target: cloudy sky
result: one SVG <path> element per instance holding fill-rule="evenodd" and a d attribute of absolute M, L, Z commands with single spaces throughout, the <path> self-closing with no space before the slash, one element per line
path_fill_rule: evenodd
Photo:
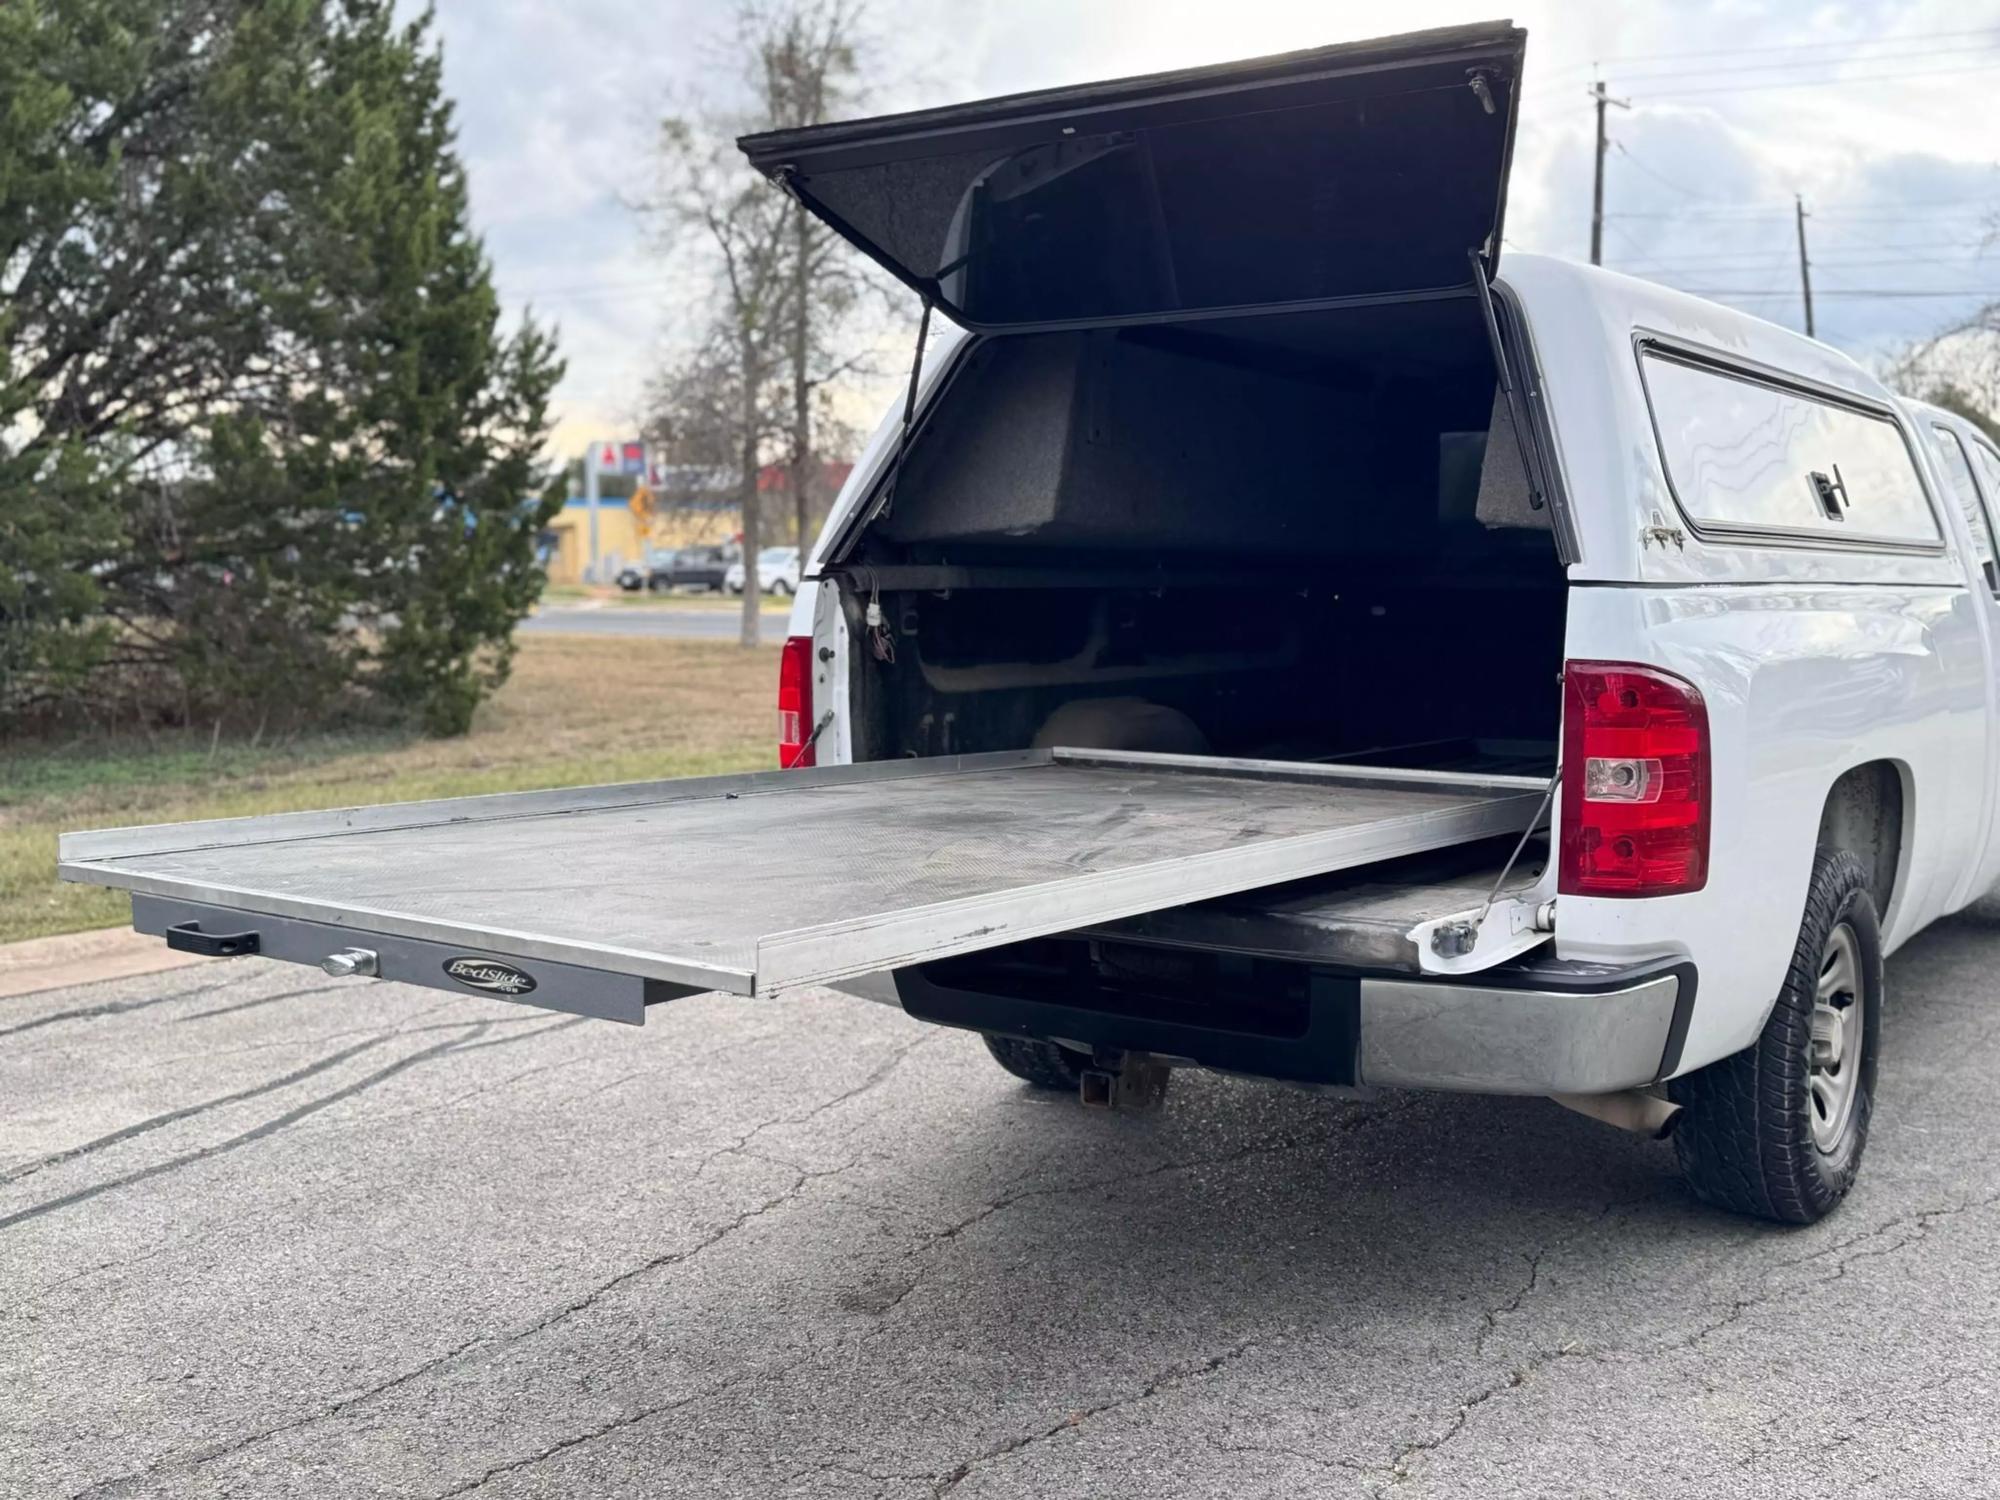
<path fill-rule="evenodd" d="M 1792 195 L 1807 201 L 1819 336 L 1871 359 L 2000 295 L 2000 243 L 1990 245 L 2000 195 L 2000 0 L 1620 0 L 1517 0 L 1511 13 L 1530 35 L 1523 107 L 1508 209 L 1507 247 L 1586 257 L 1594 122 L 1587 90 L 1595 70 L 1631 109 L 1612 111 L 1605 264 L 1728 301 L 1794 327 L 1800 323 Z M 648 148 L 662 113 L 729 96 L 718 46 L 732 15 L 730 0 L 435 0 L 477 216 L 510 311 L 529 305 L 560 324 L 570 371 L 557 399 L 558 442 L 567 448 L 630 429 L 646 374 L 688 334 L 689 273 L 659 261 L 626 203 L 648 190 Z M 1504 15 L 1503 0 L 1342 3 L 1326 0 L 873 0 L 868 11 L 881 110 L 909 108 L 1476 20 Z"/>

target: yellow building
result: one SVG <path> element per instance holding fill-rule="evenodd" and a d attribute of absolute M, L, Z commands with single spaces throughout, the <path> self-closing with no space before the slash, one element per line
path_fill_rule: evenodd
<path fill-rule="evenodd" d="M 608 582 L 627 564 L 640 563 L 648 551 L 702 543 L 719 543 L 735 539 L 741 532 L 740 512 L 734 508 L 677 508 L 641 523 L 624 497 L 599 501 L 598 528 L 599 581 Z M 590 519 L 588 503 L 572 497 L 546 528 L 553 542 L 547 568 L 550 583 L 572 585 L 585 583 L 590 559 Z"/>
<path fill-rule="evenodd" d="M 665 477 L 650 520 L 641 520 L 625 497 L 600 499 L 598 519 L 598 582 L 611 582 L 623 566 L 642 562 L 648 550 L 741 541 L 742 513 L 738 505 L 722 497 L 736 493 L 727 473 L 690 467 L 659 470 L 654 479 Z M 573 495 L 548 526 L 548 578 L 551 583 L 574 585 L 586 582 L 591 553 L 589 504 Z M 789 468 L 774 464 L 765 466 L 758 475 L 766 544 L 789 544 L 797 540 Z M 824 459 L 812 481 L 804 540 L 809 542 L 851 472 L 852 462 Z"/>

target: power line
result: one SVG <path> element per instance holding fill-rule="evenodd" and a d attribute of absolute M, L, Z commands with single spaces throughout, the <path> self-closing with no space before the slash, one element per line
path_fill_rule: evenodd
<path fill-rule="evenodd" d="M 1988 40 L 1945 49 L 1925 49 L 1901 52 L 1883 52 L 1775 61 L 1711 64 L 1698 68 L 1648 69 L 1619 67 L 1619 76 L 1623 82 L 1644 86 L 1674 83 L 1681 80 L 1714 78 L 1719 75 L 1782 74 L 1859 67 L 1885 67 L 1889 65 L 1965 59 L 1969 56 L 2000 50 L 2000 34 Z M 1560 96 L 1565 90 L 1559 86 L 1538 88 L 1528 97 L 1538 104 Z"/>
<path fill-rule="evenodd" d="M 1727 272 L 1761 268 L 1770 263 L 1770 255 L 1735 254 L 1710 257 L 1693 256 L 1668 258 L 1621 265 L 1614 268 L 1633 274 L 1692 271 L 1711 272 Z M 1835 271 L 1891 268 L 1908 264 L 1908 260 L 1922 257 L 1849 259 L 1824 257 L 1816 254 L 1812 263 L 1817 268 Z M 1925 263 L 1941 268 L 1961 271 L 1971 268 L 1963 262 L 1932 260 Z M 1784 252 L 1788 259 L 1791 252 L 1789 248 Z"/>
<path fill-rule="evenodd" d="M 1972 298 L 2000 301 L 2000 289 L 1928 289 L 1924 290 L 1900 288 L 1820 288 L 1813 294 L 1818 298 L 1834 297 L 1884 299 Z M 1742 289 L 1694 288 L 1675 288 L 1691 295 L 1714 298 L 1727 297 L 1758 297 L 1791 294 L 1755 292 Z"/>
<path fill-rule="evenodd" d="M 1613 142 L 1619 152 L 1631 166 L 1664 185 L 1714 209 L 1753 208 L 1749 203 L 1719 203 L 1705 199 L 1698 191 L 1659 172 L 1637 157 L 1621 142 Z M 1913 259 L 1932 259 L 1924 254 L 1926 248 L 1949 249 L 1945 246 L 1932 247 L 1901 245 L 1868 237 L 1846 228 L 1844 235 L 1872 248 L 1888 250 Z M 1720 256 L 1676 257 L 1680 260 L 1741 258 L 1742 251 L 1723 251 Z M 1661 216 L 1679 218 L 1692 213 L 1705 213 L 1703 209 L 1692 209 Z M 1756 217 L 1779 212 L 1759 205 L 1754 207 Z M 1841 211 L 1815 210 L 1815 217 L 1825 216 L 1830 212 L 1839 218 Z M 1746 217 L 1737 222 L 1752 223 L 1752 218 Z M 1612 217 L 1636 217 L 1636 215 L 1615 215 Z M 1894 215 L 1899 221 L 1906 216 Z M 1948 264 L 1940 260 L 1936 264 Z"/>
<path fill-rule="evenodd" d="M 1623 142 L 1615 143 L 1620 154 L 1643 174 L 1650 177 L 1668 187 L 1698 200 L 1705 200 L 1708 195 L 1678 182 L 1657 171 L 1635 156 Z"/>
<path fill-rule="evenodd" d="M 1992 71 L 1995 65 L 1989 62 L 1982 64 L 1858 73 L 1840 73 L 1814 78 L 1775 79 L 1708 86 L 1678 84 L 1670 75 L 1641 76 L 1636 80 L 1642 91 L 1642 103 L 1671 104 L 1714 95 L 1754 93 L 1783 90 L 1843 87 L 1855 84 L 1958 76 Z M 1555 110 L 1562 91 L 1550 90 L 1523 98 L 1523 113 Z M 1655 92 L 1650 85 L 1666 82 L 1667 88 Z M 1688 77 L 1708 77 L 1708 72 L 1680 75 Z"/>
<path fill-rule="evenodd" d="M 1707 206 L 1689 205 L 1670 211 L 1629 211 L 1607 212 L 1607 219 L 1672 219 L 1705 218 L 1724 223 L 1753 223 L 1757 220 L 1784 217 L 1787 212 L 1779 207 L 1754 205 L 1746 201 L 1715 203 Z M 1935 227 L 1943 219 L 1988 219 L 2000 210 L 2000 204 L 1987 207 L 1970 207 L 1945 213 L 1929 214 L 1898 208 L 1892 203 L 1874 210 L 1838 209 L 1816 210 L 1816 216 L 1850 219 L 1857 222 L 1912 222 L 1922 219 L 1927 227 Z"/>
<path fill-rule="evenodd" d="M 1898 210 L 1892 205 L 1881 210 L 1816 210 L 1816 216 L 1839 220 L 1851 224 L 1899 224 L 1931 233 L 1977 233 L 1984 222 L 2000 214 L 2000 200 L 1991 208 L 1973 208 L 1946 214 L 1922 214 L 1915 210 Z M 1749 204 L 1728 203 L 1703 206 L 1692 204 L 1669 210 L 1607 211 L 1607 220 L 1704 220 L 1721 230 L 1736 225 L 1754 229 L 1763 221 L 1787 217 L 1787 211 L 1774 206 L 1752 208 Z"/>
<path fill-rule="evenodd" d="M 1900 261 L 1917 261 L 1927 265 L 1956 270 L 1963 269 L 1964 259 L 1982 259 L 1988 246 L 1983 242 L 1972 250 L 1970 256 L 1949 260 L 1925 252 L 1928 247 L 1916 247 L 1895 244 L 1863 235 L 1856 235 L 1848 228 L 1844 233 L 1864 246 L 1893 252 Z M 1857 266 L 1861 262 L 1848 263 Z"/>
<path fill-rule="evenodd" d="M 1779 212 L 1765 205 L 1746 200 L 1715 200 L 1698 190 L 1662 173 L 1632 152 L 1626 143 L 1618 141 L 1612 143 L 1627 163 L 1645 175 L 1701 204 L 1704 208 L 1682 210 L 1672 216 L 1681 217 L 1688 213 L 1702 213 L 1740 208 L 1761 214 Z M 1833 216 L 1844 217 L 1853 212 L 1836 209 L 1815 209 L 1815 217 Z M 1913 200 L 1918 203 L 1965 203 L 1963 199 L 1946 200 Z M 1907 248 L 1877 241 L 1878 247 L 1902 251 Z M 1987 210 L 1966 210 L 1984 214 Z M 1874 211 L 1887 213 L 1886 207 Z M 1892 217 L 1903 217 L 1899 212 Z"/>
<path fill-rule="evenodd" d="M 1721 75 L 1798 72 L 1849 67 L 1878 67 L 1964 58 L 2000 49 L 2000 32 L 1985 39 L 1948 48 L 1926 48 L 1895 52 L 1846 53 L 1836 56 L 1756 62 L 1708 63 L 1692 68 L 1621 70 L 1621 76 L 1649 83 Z"/>
<path fill-rule="evenodd" d="M 1603 66 L 1721 57 L 1738 57 L 1835 49 L 1848 53 L 1875 47 L 1898 45 L 1922 41 L 1940 41 L 1971 37 L 1998 37 L 2000 32 L 1989 26 L 1975 28 L 1900 35 L 1869 39 L 1842 39 L 1811 43 L 1769 44 L 1765 46 L 1617 55 L 1566 65 L 1553 71 L 1553 75 Z"/>
<path fill-rule="evenodd" d="M 1942 77 L 1991 72 L 1994 64 L 1990 63 L 1932 69 L 1845 75 L 1809 80 L 1772 81 L 1750 84 L 1728 84 L 1711 87 L 1679 87 L 1648 96 L 1654 101 L 1667 102 L 1710 95 L 1815 88 L 1842 87 L 1857 83 Z"/>
<path fill-rule="evenodd" d="M 1617 222 L 1608 220 L 1606 227 L 1632 250 L 1642 257 L 1652 253 L 1652 248 L 1643 242 Z"/>

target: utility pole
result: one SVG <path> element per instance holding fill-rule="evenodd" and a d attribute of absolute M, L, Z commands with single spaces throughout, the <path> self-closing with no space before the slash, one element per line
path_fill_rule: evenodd
<path fill-rule="evenodd" d="M 584 479 L 585 495 L 588 511 L 588 562 L 585 571 L 585 581 L 592 584 L 599 582 L 600 560 L 600 537 L 599 522 L 601 501 L 598 468 L 598 445 L 594 440 L 586 450 L 584 457 Z"/>
<path fill-rule="evenodd" d="M 1590 264 L 1601 265 L 1604 209 L 1604 174 L 1608 142 L 1606 124 L 1606 110 L 1609 105 L 1630 109 L 1629 101 L 1611 98 L 1608 94 L 1605 83 L 1601 79 L 1594 80 L 1589 93 L 1595 102 L 1596 130 L 1594 185 L 1590 248 Z"/>
<path fill-rule="evenodd" d="M 1796 219 L 1800 270 L 1803 300 L 1805 333 L 1810 337 L 1815 336 L 1815 325 L 1805 223 L 1807 215 L 1803 207 L 1802 195 L 1795 195 Z"/>

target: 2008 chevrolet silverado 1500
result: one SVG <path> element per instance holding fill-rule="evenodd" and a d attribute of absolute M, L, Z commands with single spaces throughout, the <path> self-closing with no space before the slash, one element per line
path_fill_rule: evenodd
<path fill-rule="evenodd" d="M 1825 1214 L 1852 1183 L 1869 1127 L 1887 952 L 1997 883 L 2000 454 L 1963 422 L 1903 403 L 1836 350 L 1691 296 L 1499 247 L 1525 36 L 1504 22 L 747 139 L 750 161 L 916 292 L 930 333 L 908 387 L 855 469 L 805 570 L 779 682 L 782 772 L 68 836 L 65 873 L 133 890 L 137 924 L 187 948 L 246 951 L 637 1022 L 647 1005 L 706 988 L 760 996 L 830 982 L 985 1035 L 999 1063 L 1033 1083 L 1138 1099 L 1186 1063 L 1306 1083 L 1538 1093 L 1673 1139 L 1698 1192 L 1744 1212 L 1800 1222 Z"/>

